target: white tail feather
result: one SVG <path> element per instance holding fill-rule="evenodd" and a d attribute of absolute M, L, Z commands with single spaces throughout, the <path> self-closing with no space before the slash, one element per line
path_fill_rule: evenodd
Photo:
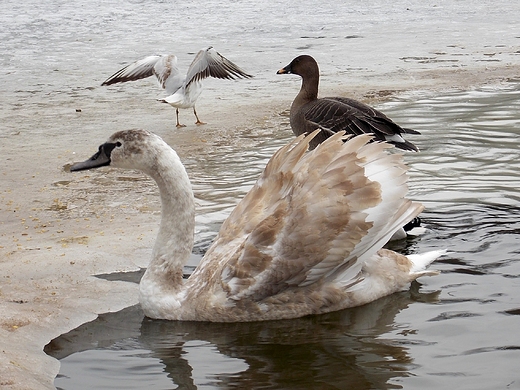
<path fill-rule="evenodd" d="M 407 255 L 407 257 L 413 264 L 410 270 L 410 275 L 417 274 L 420 276 L 426 275 L 431 276 L 439 274 L 439 271 L 425 269 L 434 261 L 441 256 L 446 254 L 448 250 L 436 250 L 429 252 L 418 254 Z"/>

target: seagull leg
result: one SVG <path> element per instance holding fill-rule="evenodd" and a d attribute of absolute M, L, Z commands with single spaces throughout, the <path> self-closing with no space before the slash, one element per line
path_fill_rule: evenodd
<path fill-rule="evenodd" d="M 195 105 L 193 108 L 194 115 L 196 116 L 197 121 L 194 123 L 198 125 L 203 125 L 207 123 L 200 121 L 200 120 L 196 112 Z"/>
<path fill-rule="evenodd" d="M 176 118 L 177 122 L 176 127 L 178 128 L 182 127 L 186 127 L 186 125 L 180 124 L 179 119 L 179 110 L 180 109 L 176 108 Z"/>

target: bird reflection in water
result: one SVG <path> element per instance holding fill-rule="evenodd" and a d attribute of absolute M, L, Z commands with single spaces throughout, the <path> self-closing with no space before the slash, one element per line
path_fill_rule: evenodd
<path fill-rule="evenodd" d="M 78 352 L 95 349 L 102 351 L 116 348 L 128 350 L 137 349 L 151 351 L 147 356 L 159 359 L 163 370 L 173 383 L 183 389 L 196 389 L 202 377 L 204 384 L 216 388 L 253 388 L 276 389 L 305 388 L 338 389 L 401 388 L 397 378 L 406 377 L 414 362 L 402 340 L 393 340 L 390 334 L 401 327 L 396 321 L 396 315 L 415 301 L 432 303 L 437 301 L 439 292 L 419 293 L 419 282 L 414 282 L 410 290 L 384 297 L 370 304 L 333 313 L 290 320 L 243 323 L 217 323 L 152 320 L 145 317 L 138 305 L 115 313 L 102 314 L 99 318 L 53 340 L 44 349 L 49 355 L 61 359 Z M 63 372 L 66 366 L 62 364 L 61 377 L 72 378 L 71 373 Z M 144 373 L 124 372 L 125 377 Z M 404 327 L 400 333 L 415 331 Z M 93 362 L 84 361 L 85 369 Z M 139 354 L 128 358 L 139 359 Z M 74 367 L 75 373 L 81 367 Z"/>

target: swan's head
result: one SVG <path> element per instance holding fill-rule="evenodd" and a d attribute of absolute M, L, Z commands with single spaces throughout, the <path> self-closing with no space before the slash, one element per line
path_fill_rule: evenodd
<path fill-rule="evenodd" d="M 296 74 L 302 76 L 302 77 L 308 75 L 319 74 L 319 70 L 318 65 L 316 61 L 312 56 L 308 55 L 300 55 L 292 60 L 290 64 L 281 69 L 277 71 L 277 74 Z"/>
<path fill-rule="evenodd" d="M 159 136 L 144 130 L 127 130 L 114 133 L 105 143 L 99 146 L 98 152 L 94 154 L 91 158 L 83 162 L 79 162 L 72 165 L 70 171 L 78 171 L 92 169 L 105 166 L 109 166 L 119 168 L 136 169 L 147 172 L 154 166 L 158 145 L 166 145 Z"/>

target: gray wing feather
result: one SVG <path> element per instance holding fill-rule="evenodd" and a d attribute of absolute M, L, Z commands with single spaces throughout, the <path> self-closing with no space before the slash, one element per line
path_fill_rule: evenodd
<path fill-rule="evenodd" d="M 163 57 L 159 55 L 152 55 L 154 56 L 149 56 L 137 61 L 132 63 L 121 69 L 115 73 L 102 83 L 102 86 L 113 85 L 111 84 L 133 81 L 149 77 L 154 75 L 154 68 L 158 60 Z"/>
<path fill-rule="evenodd" d="M 186 77 L 186 86 L 193 82 L 201 80 L 208 77 L 212 77 L 221 79 L 252 78 L 252 76 L 248 74 L 234 63 L 227 59 L 210 46 L 209 48 L 200 50 L 195 57 L 188 70 Z"/>

